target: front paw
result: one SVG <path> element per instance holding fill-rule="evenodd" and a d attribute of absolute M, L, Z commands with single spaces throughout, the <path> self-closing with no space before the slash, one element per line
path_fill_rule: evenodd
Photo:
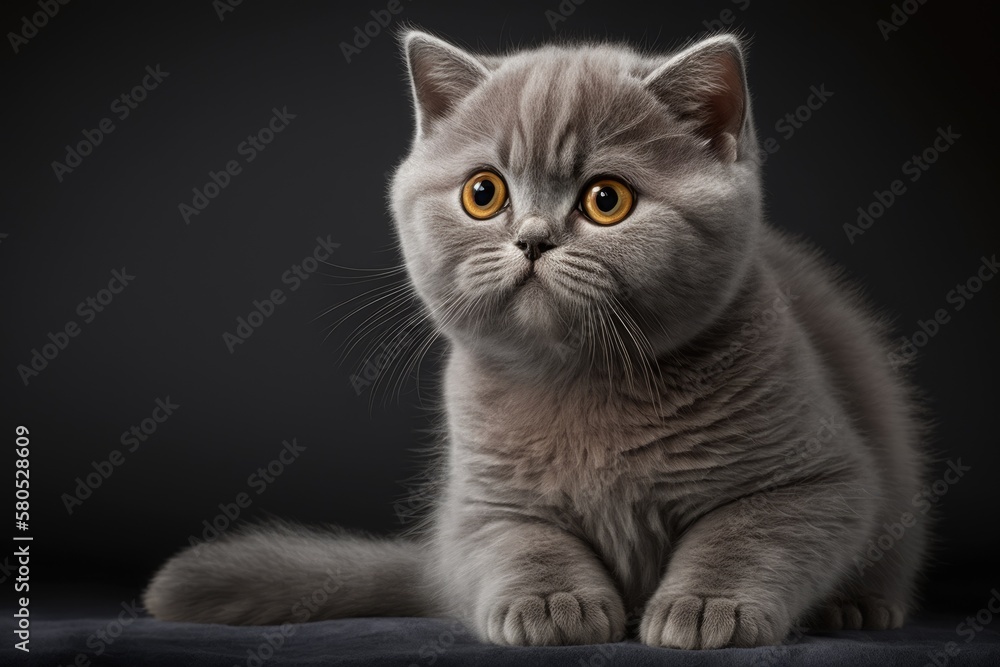
<path fill-rule="evenodd" d="M 814 610 L 806 620 L 806 624 L 810 629 L 824 631 L 855 630 L 881 630 L 901 628 L 905 617 L 905 607 L 902 603 L 875 596 L 860 596 L 852 598 L 831 598 Z"/>
<path fill-rule="evenodd" d="M 623 603 L 616 593 L 574 591 L 545 594 L 515 594 L 503 596 L 491 602 L 486 619 L 485 635 L 488 640 L 497 644 L 525 646 L 558 645 L 604 643 L 624 639 L 625 619 Z"/>
<path fill-rule="evenodd" d="M 791 623 L 782 609 L 774 609 L 772 605 L 741 598 L 692 595 L 657 595 L 648 604 L 643 614 L 640 627 L 640 638 L 646 645 L 687 649 L 708 649 L 726 647 L 752 647 L 779 644 L 791 629 Z"/>

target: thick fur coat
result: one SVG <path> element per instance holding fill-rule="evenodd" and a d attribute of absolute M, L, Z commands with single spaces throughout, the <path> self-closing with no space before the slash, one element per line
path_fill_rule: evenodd
<path fill-rule="evenodd" d="M 633 618 L 641 641 L 654 646 L 706 648 L 779 644 L 796 622 L 814 628 L 898 628 L 913 605 L 913 588 L 926 542 L 924 525 L 911 526 L 880 560 L 863 556 L 869 543 L 908 512 L 921 484 L 920 426 L 906 385 L 890 365 L 879 321 L 812 250 L 769 227 L 763 219 L 761 176 L 742 45 L 734 36 L 717 35 L 670 55 L 651 55 L 612 45 L 551 46 L 502 56 L 476 56 L 421 32 L 409 32 L 403 40 L 416 108 L 416 137 L 393 179 L 392 209 L 410 280 L 449 349 L 443 393 L 447 429 L 439 497 L 425 531 L 416 538 L 383 539 L 283 526 L 253 529 L 186 550 L 169 561 L 150 583 L 144 604 L 159 619 L 265 625 L 297 620 L 294 603 L 333 577 L 336 591 L 308 619 L 362 615 L 450 615 L 466 623 L 485 641 L 517 645 L 608 642 L 623 639 Z M 580 202 L 601 177 L 624 185 L 634 197 L 628 216 L 614 224 L 595 224 Z M 472 216 L 461 194 L 470 176 L 485 169 L 507 200 L 488 220 Z"/>

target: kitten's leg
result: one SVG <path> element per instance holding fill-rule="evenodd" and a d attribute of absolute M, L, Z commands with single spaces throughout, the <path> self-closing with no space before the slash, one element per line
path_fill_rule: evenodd
<path fill-rule="evenodd" d="M 718 508 L 696 521 L 681 539 L 660 584 L 643 613 L 639 637 L 649 645 L 691 649 L 730 646 L 746 647 L 779 643 L 787 636 L 793 620 L 831 591 L 858 552 L 873 520 L 873 495 L 853 484 L 792 485 L 752 495 Z"/>
<path fill-rule="evenodd" d="M 454 602 L 453 606 L 460 617 L 473 619 L 476 632 L 483 640 L 506 645 L 548 645 L 600 643 L 624 639 L 625 619 L 622 600 L 605 568 L 591 549 L 577 538 L 555 526 L 537 521 L 502 520 L 482 523 L 475 528 L 452 534 L 451 543 L 442 550 L 448 556 L 441 564 L 442 585 Z"/>

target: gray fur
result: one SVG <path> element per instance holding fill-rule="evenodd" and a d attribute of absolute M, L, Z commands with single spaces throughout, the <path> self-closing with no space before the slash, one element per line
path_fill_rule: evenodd
<path fill-rule="evenodd" d="M 817 254 L 764 223 L 757 147 L 739 40 L 716 36 L 671 56 L 648 56 L 614 45 L 551 46 L 501 57 L 476 57 L 419 31 L 404 38 L 416 103 L 417 134 L 393 182 L 392 208 L 412 284 L 450 346 L 443 392 L 448 431 L 441 494 L 424 535 L 414 543 L 282 528 L 238 534 L 179 554 L 155 576 L 144 603 L 159 618 L 232 623 L 275 623 L 294 619 L 290 607 L 329 571 L 338 571 L 338 589 L 310 619 L 380 614 L 450 615 L 465 621 L 484 641 L 520 645 L 604 642 L 623 638 L 629 616 L 640 620 L 639 638 L 650 645 L 695 648 L 775 644 L 798 622 L 817 628 L 898 628 L 913 605 L 913 583 L 924 553 L 925 526 L 911 526 L 884 558 L 860 568 L 869 541 L 911 509 L 923 475 L 919 425 L 906 385 L 888 364 L 881 324 Z M 627 220 L 608 228 L 589 223 L 576 208 L 581 189 L 598 174 L 624 178 L 636 189 L 637 205 Z M 467 176 L 486 165 L 503 174 L 511 204 L 492 220 L 473 220 L 461 209 L 459 192 Z M 529 236 L 556 246 L 532 263 L 513 243 Z"/>

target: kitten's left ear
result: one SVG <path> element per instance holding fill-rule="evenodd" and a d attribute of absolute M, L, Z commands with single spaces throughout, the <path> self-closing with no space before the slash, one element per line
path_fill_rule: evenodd
<path fill-rule="evenodd" d="M 749 101 L 742 48 L 738 39 L 731 35 L 719 35 L 704 40 L 676 54 L 644 78 L 643 83 L 663 103 L 682 118 L 696 121 L 697 131 L 709 141 L 711 150 L 724 162 L 733 162 L 742 154 L 741 141 L 748 132 L 748 111 Z"/>
<path fill-rule="evenodd" d="M 421 31 L 414 30 L 405 33 L 402 40 L 413 91 L 417 120 L 418 136 L 432 133 L 437 123 L 447 116 L 468 94 L 488 77 L 489 72 L 485 64 L 472 55 L 446 42 Z"/>

